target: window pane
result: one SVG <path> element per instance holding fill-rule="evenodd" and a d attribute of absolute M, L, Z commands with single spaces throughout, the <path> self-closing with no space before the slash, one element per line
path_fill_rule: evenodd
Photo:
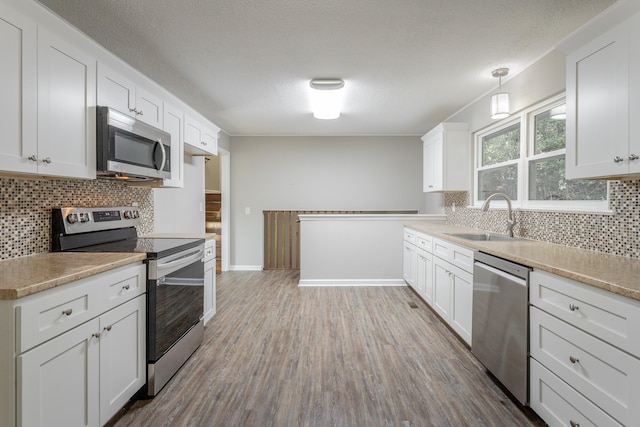
<path fill-rule="evenodd" d="M 498 192 L 504 193 L 513 200 L 517 200 L 518 172 L 518 168 L 516 164 L 509 165 L 486 170 L 478 171 L 478 200 L 484 200 L 492 194 Z"/>
<path fill-rule="evenodd" d="M 606 181 L 584 180 L 565 180 L 565 156 L 562 155 L 538 160 L 530 161 L 529 168 L 529 200 L 607 200 L 607 188 Z"/>
<path fill-rule="evenodd" d="M 545 112 L 535 116 L 535 130 L 534 155 L 566 148 L 565 147 L 566 141 L 565 135 L 566 125 L 566 119 L 551 119 L 551 109 Z"/>
<path fill-rule="evenodd" d="M 485 166 L 499 163 L 510 160 L 518 159 L 520 156 L 520 124 L 518 123 L 482 138 L 481 150 L 482 156 L 482 166 Z"/>

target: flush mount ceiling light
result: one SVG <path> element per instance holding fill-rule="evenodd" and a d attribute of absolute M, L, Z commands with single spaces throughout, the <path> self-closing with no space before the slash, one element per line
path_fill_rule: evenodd
<path fill-rule="evenodd" d="M 311 98 L 313 113 L 314 117 L 318 119 L 337 119 L 340 115 L 340 110 L 342 102 L 344 83 L 343 79 L 312 79 L 309 84 L 312 89 L 311 94 Z"/>
<path fill-rule="evenodd" d="M 502 92 L 501 85 L 501 79 L 508 74 L 509 70 L 508 68 L 499 68 L 492 71 L 492 76 L 499 79 L 499 92 L 491 96 L 491 119 L 500 119 L 508 117 L 510 114 L 509 97 L 509 93 L 505 92 Z"/>

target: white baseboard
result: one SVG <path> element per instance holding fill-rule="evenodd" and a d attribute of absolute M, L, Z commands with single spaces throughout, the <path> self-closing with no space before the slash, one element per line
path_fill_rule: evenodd
<path fill-rule="evenodd" d="M 402 279 L 310 279 L 305 280 L 299 280 L 298 286 L 304 286 L 308 287 L 319 286 L 341 286 L 345 287 L 354 286 L 406 286 L 406 282 Z"/>
<path fill-rule="evenodd" d="M 262 271 L 263 269 L 262 265 L 231 265 L 229 266 L 231 271 Z"/>

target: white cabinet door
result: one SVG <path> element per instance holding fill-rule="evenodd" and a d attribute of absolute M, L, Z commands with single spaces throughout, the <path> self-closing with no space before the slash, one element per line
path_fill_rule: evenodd
<path fill-rule="evenodd" d="M 98 105 L 112 108 L 118 111 L 136 117 L 134 110 L 136 100 L 135 89 L 135 83 L 131 80 L 118 73 L 102 63 L 98 63 L 98 70 L 97 95 Z"/>
<path fill-rule="evenodd" d="M 430 192 L 441 191 L 443 186 L 442 177 L 442 133 L 428 135 L 430 136 L 423 141 L 423 192 Z"/>
<path fill-rule="evenodd" d="M 146 382 L 145 304 L 146 305 L 144 294 L 100 316 L 100 425 L 106 423 Z"/>
<path fill-rule="evenodd" d="M 451 300 L 452 296 L 450 270 L 450 264 L 447 262 L 437 257 L 433 257 L 433 276 L 434 280 L 433 305 L 434 310 L 449 324 L 451 317 Z"/>
<path fill-rule="evenodd" d="M 567 56 L 567 82 L 566 175 L 568 179 L 623 175 L 629 172 L 629 119 L 628 102 L 629 80 L 629 43 L 628 24 L 625 23 L 611 30 Z"/>
<path fill-rule="evenodd" d="M 189 152 L 196 155 L 217 155 L 217 146 L 219 129 L 213 126 L 204 123 L 188 114 L 185 114 L 184 139 L 185 146 L 184 147 L 185 151 Z"/>
<path fill-rule="evenodd" d="M 41 26 L 38 30 L 38 172 L 45 175 L 92 179 L 96 177 L 95 117 L 96 59 L 64 38 Z"/>
<path fill-rule="evenodd" d="M 212 319 L 216 312 L 216 262 L 214 258 L 205 262 L 204 267 L 204 321 L 205 325 Z"/>
<path fill-rule="evenodd" d="M 37 110 L 36 103 L 37 39 L 36 23 L 12 10 L 5 3 L 0 3 L 0 79 L 0 127 L 2 134 L 0 141 L 0 170 L 5 171 L 28 173 L 37 173 L 37 162 L 29 160 L 29 156 L 37 156 L 36 114 Z"/>
<path fill-rule="evenodd" d="M 171 179 L 165 179 L 162 186 L 169 187 L 184 187 L 184 174 L 183 131 L 184 115 L 181 110 L 168 103 L 164 103 L 163 110 L 164 117 L 163 124 L 163 129 L 171 135 L 171 148 L 170 152 L 171 166 Z"/>
<path fill-rule="evenodd" d="M 94 319 L 81 325 L 74 329 L 23 354 L 17 358 L 18 397 L 17 401 L 18 425 L 27 426 L 57 426 L 74 427 L 99 426 L 99 339 L 92 335 L 100 332 L 98 319 Z"/>
<path fill-rule="evenodd" d="M 451 281 L 452 299 L 451 322 L 451 326 L 466 343 L 471 345 L 472 329 L 473 275 L 455 266 L 451 266 Z"/>
<path fill-rule="evenodd" d="M 433 305 L 433 260 L 432 255 L 419 249 L 417 260 L 417 290 L 424 300 L 431 306 Z"/>
<path fill-rule="evenodd" d="M 137 119 L 157 128 L 162 128 L 163 124 L 163 102 L 160 97 L 138 86 L 136 88 L 136 104 L 135 108 L 137 112 Z"/>
<path fill-rule="evenodd" d="M 416 284 L 417 264 L 417 248 L 413 245 L 405 241 L 403 243 L 403 277 L 406 283 L 415 288 Z"/>

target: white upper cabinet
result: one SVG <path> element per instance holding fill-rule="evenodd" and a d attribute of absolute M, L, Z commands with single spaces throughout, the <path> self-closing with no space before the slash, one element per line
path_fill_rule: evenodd
<path fill-rule="evenodd" d="M 470 152 L 471 143 L 468 123 L 442 123 L 422 137 L 423 143 L 423 192 L 465 191 L 469 190 Z"/>
<path fill-rule="evenodd" d="M 609 28 L 586 40 L 584 33 L 590 30 L 589 26 L 566 41 L 559 47 L 567 53 L 566 71 L 567 85 L 566 105 L 567 109 L 566 173 L 567 179 L 616 177 L 640 174 L 640 126 L 634 118 L 640 113 L 640 14 L 622 10 L 624 5 L 595 21 L 595 28 Z M 618 15 L 618 23 L 612 24 Z"/>
<path fill-rule="evenodd" d="M 96 178 L 95 81 L 97 59 L 58 33 L 67 28 L 56 28 L 55 32 L 42 27 L 38 28 L 38 150 L 37 154 L 38 172 L 50 176 L 85 178 Z"/>
<path fill-rule="evenodd" d="M 37 173 L 37 163 L 29 160 L 29 156 L 37 154 L 36 125 L 36 95 L 37 27 L 35 22 L 13 10 L 3 3 L 0 3 L 0 55 L 2 59 L 0 66 L 0 126 L 2 132 L 0 139 L 0 170 L 27 173 Z"/>
<path fill-rule="evenodd" d="M 98 105 L 103 106 L 107 106 L 119 111 L 158 128 L 162 128 L 163 120 L 163 103 L 160 97 L 146 90 L 138 85 L 132 79 L 125 76 L 124 73 L 119 73 L 101 62 L 98 66 Z"/>
<path fill-rule="evenodd" d="M 185 114 L 184 135 L 185 151 L 195 155 L 217 155 L 218 134 L 220 129 L 202 119 L 199 119 L 189 114 Z"/>

